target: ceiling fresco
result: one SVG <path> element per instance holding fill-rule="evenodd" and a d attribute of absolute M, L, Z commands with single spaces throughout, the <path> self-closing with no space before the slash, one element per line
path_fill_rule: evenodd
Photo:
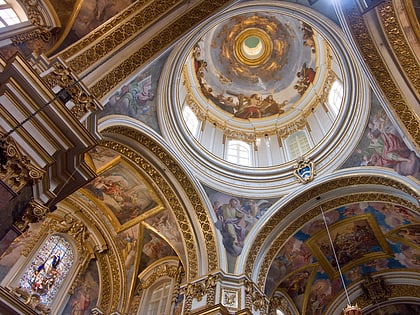
<path fill-rule="evenodd" d="M 275 115 L 280 115 L 293 108 L 295 104 L 305 93 L 316 77 L 316 71 L 318 63 L 317 57 L 316 36 L 311 26 L 295 18 L 278 13 L 269 15 L 262 12 L 238 15 L 221 23 L 206 33 L 195 45 L 191 56 L 194 67 L 195 79 L 198 84 L 203 97 L 224 111 L 240 119 L 257 118 L 262 118 Z"/>
<path fill-rule="evenodd" d="M 347 286 L 370 275 L 391 270 L 418 270 L 420 266 L 420 216 L 405 207 L 381 202 L 366 202 L 347 205 L 325 213 L 326 220 L 334 247 L 337 251 L 337 260 Z M 295 233 L 281 248 L 271 266 L 267 277 L 265 289 L 266 293 L 270 295 L 276 290 L 280 291 L 291 299 L 302 314 L 317 314 L 324 311 L 330 302 L 336 297 L 335 292 L 341 292 L 343 288 L 338 269 L 324 222 L 321 215 L 308 222 Z"/>

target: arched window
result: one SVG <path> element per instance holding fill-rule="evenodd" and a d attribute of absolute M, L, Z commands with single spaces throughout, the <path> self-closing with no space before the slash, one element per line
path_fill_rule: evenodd
<path fill-rule="evenodd" d="M 328 105 L 335 117 L 338 113 L 342 102 L 343 96 L 343 86 L 341 82 L 337 80 L 332 84 L 328 97 Z"/>
<path fill-rule="evenodd" d="M 58 235 L 51 235 L 47 239 L 24 272 L 19 281 L 20 288 L 30 294 L 38 294 L 40 298 L 40 303 L 47 307 L 49 307 L 61 286 L 66 276 L 72 267 L 74 259 L 74 253 L 71 244 L 62 237 Z"/>
<path fill-rule="evenodd" d="M 184 106 L 183 109 L 183 116 L 184 120 L 187 125 L 188 128 L 193 136 L 196 137 L 198 132 L 199 123 L 198 119 L 192 110 L 189 106 Z"/>
<path fill-rule="evenodd" d="M 228 140 L 227 144 L 226 155 L 226 160 L 229 162 L 240 165 L 247 166 L 251 166 L 251 148 L 249 144 L 243 141 L 237 140 Z"/>
<path fill-rule="evenodd" d="M 292 160 L 297 158 L 307 152 L 310 148 L 309 142 L 305 131 L 300 130 L 292 134 L 286 139 L 286 143 L 288 151 L 289 157 Z"/>
<path fill-rule="evenodd" d="M 28 20 L 26 15 L 20 5 L 15 1 L 10 1 L 0 0 L 0 29 L 9 26 L 15 25 Z"/>
<path fill-rule="evenodd" d="M 169 278 L 165 278 L 157 282 L 148 289 L 144 301 L 143 305 L 138 313 L 138 314 L 151 315 L 159 315 L 170 314 L 171 306 L 171 302 L 173 283 L 173 279 Z"/>

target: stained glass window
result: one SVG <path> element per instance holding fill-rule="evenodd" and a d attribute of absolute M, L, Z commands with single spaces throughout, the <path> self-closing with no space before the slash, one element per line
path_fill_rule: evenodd
<path fill-rule="evenodd" d="M 24 273 L 19 281 L 19 286 L 30 294 L 38 294 L 40 297 L 41 303 L 48 307 L 50 306 L 55 296 L 72 266 L 74 258 L 73 250 L 70 243 L 68 242 L 62 237 L 58 235 L 51 235 L 45 242 L 33 259 L 31 263 Z"/>

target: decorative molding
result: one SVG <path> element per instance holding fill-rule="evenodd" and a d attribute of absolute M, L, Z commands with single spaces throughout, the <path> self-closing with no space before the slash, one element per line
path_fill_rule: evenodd
<path fill-rule="evenodd" d="M 376 304 L 385 300 L 390 296 L 390 293 L 387 285 L 386 285 L 384 280 L 380 278 L 375 278 L 367 277 L 367 279 L 362 283 L 362 287 L 365 295 L 365 299 L 371 303 L 369 304 Z"/>
<path fill-rule="evenodd" d="M 61 53 L 61 57 L 66 59 L 70 68 L 78 74 L 84 71 L 117 48 L 125 44 L 136 35 L 138 36 L 145 28 L 149 26 L 151 22 L 159 20 L 169 12 L 172 8 L 180 3 L 180 0 L 154 1 L 137 1 L 134 7 L 130 7 L 121 14 L 114 18 L 110 23 L 106 23 L 87 37 L 68 49 Z M 94 40 L 99 40 L 92 47 L 87 47 L 92 44 Z M 138 10 L 137 14 L 133 14 L 134 10 Z M 104 37 L 99 39 L 99 35 Z M 131 15 L 133 16 L 125 21 Z M 79 54 L 83 49 L 83 53 Z M 67 60 L 74 57 L 72 60 Z"/>
<path fill-rule="evenodd" d="M 399 89 L 393 80 L 391 75 L 387 69 L 387 67 L 376 48 L 364 19 L 354 1 L 349 1 L 343 5 L 344 15 L 347 19 L 347 23 L 353 35 L 355 41 L 358 46 L 360 54 L 376 80 L 378 87 L 380 88 L 387 100 L 389 105 L 398 116 L 400 122 L 405 128 L 415 144 L 419 149 L 420 145 L 420 122 L 418 118 L 402 95 Z"/>
<path fill-rule="evenodd" d="M 395 56 L 398 60 L 399 64 L 414 88 L 416 94 L 419 96 L 420 92 L 420 65 L 414 55 L 406 38 L 399 22 L 398 17 L 393 4 L 391 0 L 388 0 L 378 6 L 377 11 L 380 22 L 381 21 L 384 32 Z"/>
<path fill-rule="evenodd" d="M 119 137 L 124 136 L 134 140 L 146 148 L 160 160 L 173 175 L 184 189 L 185 193 L 189 199 L 201 228 L 205 242 L 208 267 L 209 271 L 216 270 L 219 266 L 219 260 L 217 252 L 215 236 L 213 232 L 213 227 L 212 223 L 209 219 L 205 206 L 195 186 L 177 161 L 157 142 L 145 134 L 141 134 L 133 129 L 122 126 L 116 126 L 105 129 L 102 133 L 105 137 L 108 134 L 115 134 Z M 202 256 L 197 253 L 195 238 L 186 211 L 182 205 L 176 193 L 161 173 L 156 170 L 154 166 L 136 152 L 124 145 L 111 141 L 102 141 L 101 145 L 105 146 L 114 150 L 125 156 L 143 170 L 156 183 L 167 200 L 178 222 L 181 232 L 186 243 L 186 247 L 188 260 L 188 275 L 191 280 L 198 276 L 198 257 Z"/>
<path fill-rule="evenodd" d="M 65 214 L 63 220 L 59 221 L 59 220 L 54 219 L 50 221 L 48 226 L 49 228 L 49 232 L 54 232 L 63 233 L 68 235 L 72 237 L 76 242 L 76 246 L 79 253 L 86 252 L 85 243 L 89 237 L 89 232 L 85 225 L 79 220 L 69 214 Z"/>
<path fill-rule="evenodd" d="M 230 2 L 226 0 L 203 0 L 180 16 L 176 21 L 167 25 L 164 29 L 159 32 L 144 45 L 133 54 L 125 59 L 122 63 L 118 65 L 92 86 L 91 90 L 96 97 L 100 99 L 102 98 L 119 84 L 134 73 L 141 66 L 145 64 L 193 27 Z"/>
<path fill-rule="evenodd" d="M 62 89 L 57 96 L 65 103 L 71 100 L 73 104 L 70 111 L 76 119 L 81 120 L 87 113 L 95 111 L 101 107 L 98 101 L 84 88 L 82 86 L 78 79 L 74 76 L 71 69 L 60 63 L 56 62 L 53 66 L 54 69 L 45 76 L 43 78 L 51 89 L 58 86 Z"/>
<path fill-rule="evenodd" d="M 269 305 L 267 297 L 259 291 L 256 287 L 255 283 L 251 282 L 253 281 L 246 280 L 245 283 L 245 308 L 249 309 L 250 310 L 254 309 L 258 311 L 260 311 L 264 314 L 266 311 Z"/>
<path fill-rule="evenodd" d="M 3 138 L 3 134 L 0 134 L 0 152 L 2 161 L 0 165 L 0 180 L 10 187 L 14 193 L 18 193 L 25 185 L 31 185 L 36 181 L 41 179 L 46 172 L 32 163 L 31 160 L 21 153 L 15 141 L 10 137 Z"/>
<path fill-rule="evenodd" d="M 163 277 L 168 277 L 176 279 L 183 273 L 183 268 L 179 266 L 177 266 L 166 264 L 161 264 L 152 269 L 154 270 L 152 272 L 147 278 L 141 280 L 141 282 L 139 286 L 139 290 L 144 290 L 151 286 L 154 283 L 159 279 Z"/>
<path fill-rule="evenodd" d="M 206 305 L 211 306 L 215 304 L 215 294 L 217 283 L 220 279 L 218 275 L 214 275 L 210 274 L 207 278 L 188 284 L 184 289 L 186 298 L 185 302 L 184 309 L 185 314 L 191 314 L 191 311 L 193 299 L 200 301 L 206 296 Z"/>
<path fill-rule="evenodd" d="M 399 284 L 391 285 L 391 284 L 386 286 L 387 290 L 387 298 L 389 299 L 405 297 L 410 297 L 410 299 L 415 298 L 420 299 L 420 287 L 418 286 L 407 284 Z M 371 305 L 372 305 L 372 301 L 366 294 L 362 294 L 357 297 L 353 302 L 363 309 Z"/>
<path fill-rule="evenodd" d="M 48 42 L 51 38 L 52 34 L 42 12 L 46 10 L 41 6 L 41 1 L 37 0 L 22 0 L 18 2 L 24 7 L 30 22 L 36 29 L 24 33 L 18 34 L 10 38 L 13 44 L 16 45 L 23 43 L 30 40 L 39 39 L 43 40 L 44 42 Z"/>

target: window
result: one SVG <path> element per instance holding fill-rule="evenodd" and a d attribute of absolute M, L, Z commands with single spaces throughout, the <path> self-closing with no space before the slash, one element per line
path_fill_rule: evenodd
<path fill-rule="evenodd" d="M 335 117 L 338 113 L 340 108 L 343 97 L 343 86 L 341 82 L 337 80 L 332 84 L 328 97 L 328 104 Z"/>
<path fill-rule="evenodd" d="M 170 313 L 171 302 L 172 286 L 172 279 L 166 279 L 162 282 L 158 282 L 148 290 L 148 294 L 146 295 L 146 299 L 147 303 L 145 303 L 143 309 L 146 312 L 141 312 L 141 314 L 154 315 L 161 315 Z"/>
<path fill-rule="evenodd" d="M 305 131 L 298 131 L 290 135 L 286 140 L 286 142 L 290 159 L 292 160 L 297 158 L 302 155 L 310 149 L 310 147 L 308 139 L 306 134 Z"/>
<path fill-rule="evenodd" d="M 246 166 L 250 166 L 251 164 L 251 150 L 250 145 L 242 141 L 238 140 L 229 140 L 227 144 L 226 156 L 226 160 L 229 162 L 237 164 Z"/>
<path fill-rule="evenodd" d="M 58 235 L 51 235 L 45 242 L 33 259 L 31 263 L 26 269 L 20 279 L 19 284 L 21 288 L 30 294 L 38 294 L 40 297 L 40 302 L 48 308 L 51 304 L 60 287 L 71 268 L 74 260 L 74 254 L 70 243 L 65 240 L 64 238 Z"/>
<path fill-rule="evenodd" d="M 198 130 L 199 122 L 196 116 L 192 110 L 189 106 L 184 106 L 183 109 L 183 116 L 184 120 L 187 125 L 188 128 L 194 137 L 198 136 L 197 135 Z"/>
<path fill-rule="evenodd" d="M 15 25 L 27 20 L 27 18 L 22 9 L 15 1 L 6 2 L 5 0 L 0 0 L 0 28 Z"/>

